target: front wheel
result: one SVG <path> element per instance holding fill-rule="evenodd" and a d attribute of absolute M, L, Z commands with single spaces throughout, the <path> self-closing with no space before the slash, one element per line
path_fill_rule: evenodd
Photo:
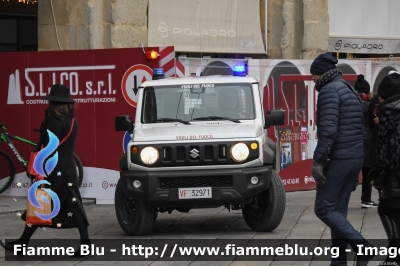
<path fill-rule="evenodd" d="M 11 158 L 8 154 L 1 150 L 0 151 L 0 194 L 4 192 L 4 191 L 8 189 L 15 177 L 15 167 L 14 163 Z"/>
<path fill-rule="evenodd" d="M 154 222 L 156 218 L 156 213 L 154 208 L 150 208 L 146 203 L 140 200 L 125 194 L 122 188 L 125 184 L 122 179 L 119 179 L 116 187 L 115 194 L 115 209 L 117 218 L 120 225 L 123 230 L 127 235 L 134 236 L 145 235 L 149 233 L 152 229 Z"/>
<path fill-rule="evenodd" d="M 268 232 L 273 230 L 277 228 L 282 220 L 285 211 L 286 199 L 285 192 L 282 180 L 275 170 L 272 170 L 271 182 L 268 190 L 262 192 L 254 196 L 253 200 L 250 204 L 246 204 L 242 210 L 243 216 L 246 223 L 252 230 L 262 232 Z"/>

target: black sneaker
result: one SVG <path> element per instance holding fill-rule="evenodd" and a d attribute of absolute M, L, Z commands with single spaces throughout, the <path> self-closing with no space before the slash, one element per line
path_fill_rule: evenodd
<path fill-rule="evenodd" d="M 0 244 L 5 250 L 10 251 L 14 254 L 14 244 L 19 244 L 21 243 L 16 241 L 12 242 L 6 242 L 3 238 L 1 241 L 0 239 Z M 17 255 L 21 257 L 23 257 L 23 255 L 22 251 L 17 251 Z"/>
<path fill-rule="evenodd" d="M 367 244 L 364 244 L 363 253 L 368 255 L 357 255 L 357 261 L 356 266 L 367 266 L 369 261 L 373 259 L 375 256 L 375 254 L 369 254 L 370 252 L 367 253 L 366 250 L 367 247 L 372 248 L 374 248 L 374 246 L 369 243 L 365 243 Z"/>
<path fill-rule="evenodd" d="M 80 247 L 76 250 L 75 250 L 73 255 L 69 257 L 74 258 L 79 258 L 89 256 L 91 255 L 87 254 L 89 255 L 85 255 L 81 254 L 81 247 Z M 90 246 L 91 244 L 91 240 L 89 239 L 81 239 L 81 245 L 88 245 Z"/>
<path fill-rule="evenodd" d="M 378 204 L 372 201 L 362 201 L 362 208 L 378 207 Z"/>

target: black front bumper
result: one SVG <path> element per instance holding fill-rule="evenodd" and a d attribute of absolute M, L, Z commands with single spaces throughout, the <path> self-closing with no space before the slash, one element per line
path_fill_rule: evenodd
<path fill-rule="evenodd" d="M 270 183 L 272 171 L 272 166 L 262 166 L 258 167 L 239 169 L 201 170 L 189 171 L 165 171 L 161 172 L 124 171 L 120 172 L 120 176 L 124 193 L 134 198 L 142 200 L 155 207 L 186 207 L 205 206 L 228 205 L 236 205 L 244 203 L 253 196 L 267 189 Z M 212 198 L 183 199 L 179 199 L 178 194 L 178 188 L 183 188 L 186 187 L 212 187 Z M 256 176 L 260 179 L 257 185 L 250 184 L 250 178 Z M 141 185 L 139 188 L 134 188 L 132 183 L 136 180 L 140 181 Z M 215 182 L 215 180 L 223 180 L 223 182 Z"/>

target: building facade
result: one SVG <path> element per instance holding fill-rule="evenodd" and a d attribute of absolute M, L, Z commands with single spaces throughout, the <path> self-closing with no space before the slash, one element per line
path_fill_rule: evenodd
<path fill-rule="evenodd" d="M 300 1 L 292 0 L 224 0 L 217 1 L 205 0 L 199 1 L 171 0 L 167 1 L 155 0 L 71 0 L 62 1 L 23 0 L 24 4 L 16 0 L 2 1 L 0 3 L 0 32 L 0 51 L 33 51 L 99 49 L 174 45 L 177 56 L 225 58 L 313 59 L 317 54 L 327 51 L 334 53 L 340 58 L 365 58 L 396 57 L 400 55 L 400 33 L 397 26 L 400 20 L 396 13 L 400 6 L 397 0 L 376 1 L 372 0 L 356 0 L 349 2 L 345 0 Z"/>
<path fill-rule="evenodd" d="M 70 0 L 66 1 L 38 1 L 38 50 L 62 50 L 140 47 L 140 44 L 148 46 L 149 29 L 148 24 L 152 13 L 151 6 L 157 7 L 158 1 L 148 0 Z M 316 55 L 327 50 L 328 44 L 329 19 L 328 14 L 328 0 L 318 1 L 307 0 L 303 1 L 289 0 L 257 0 L 258 13 L 246 15 L 259 17 L 260 24 L 258 28 L 262 37 L 264 48 L 264 54 L 246 54 L 246 56 L 259 58 L 296 59 L 311 59 Z M 223 56 L 224 52 L 222 48 L 218 53 L 204 53 L 211 56 Z M 174 15 L 181 13 L 189 13 L 193 11 L 179 8 Z M 248 2 L 243 0 L 231 1 L 232 5 L 242 2 Z M 199 55 L 198 50 L 187 55 Z M 233 57 L 242 57 L 237 54 L 229 54 Z M 221 15 L 226 11 L 221 10 Z"/>

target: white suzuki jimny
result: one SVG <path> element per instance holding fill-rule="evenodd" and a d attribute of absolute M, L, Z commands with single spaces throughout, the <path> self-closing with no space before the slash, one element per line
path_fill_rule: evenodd
<path fill-rule="evenodd" d="M 127 235 L 143 235 L 150 232 L 159 212 L 171 212 L 175 210 L 188 213 L 192 208 L 210 208 L 223 206 L 235 210 L 241 209 L 246 223 L 254 231 L 270 231 L 275 229 L 280 223 L 284 214 L 286 198 L 283 184 L 280 177 L 275 170 L 276 145 L 267 135 L 266 128 L 272 125 L 282 125 L 284 121 L 284 111 L 270 110 L 264 113 L 260 91 L 259 78 L 252 76 L 216 76 L 169 78 L 159 78 L 164 75 L 157 69 L 153 80 L 144 82 L 139 89 L 135 122 L 128 115 L 115 118 L 116 131 L 129 131 L 132 135 L 132 140 L 128 143 L 127 151 L 120 160 L 121 171 L 115 194 L 115 210 L 120 225 Z"/>

